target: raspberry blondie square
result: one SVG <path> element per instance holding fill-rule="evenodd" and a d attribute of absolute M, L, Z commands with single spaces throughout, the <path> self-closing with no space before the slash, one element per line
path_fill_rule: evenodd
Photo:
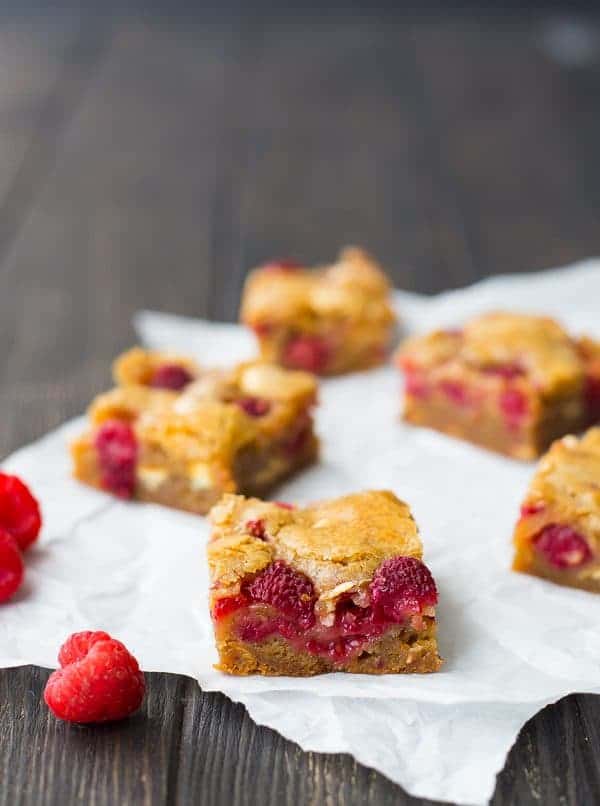
<path fill-rule="evenodd" d="M 90 429 L 71 445 L 75 478 L 124 498 L 135 498 L 203 514 L 226 492 L 242 491 L 249 494 L 264 494 L 279 481 L 315 460 L 319 444 L 313 432 L 312 408 L 317 396 L 314 376 L 259 362 L 244 363 L 231 370 L 201 370 L 190 361 L 136 349 L 117 360 L 114 367 L 115 379 L 122 384 L 95 399 L 89 410 Z M 182 387 L 183 371 L 190 377 Z"/>
<path fill-rule="evenodd" d="M 600 427 L 590 429 L 581 439 L 569 435 L 555 443 L 541 461 L 521 509 L 521 516 L 517 524 L 514 536 L 515 554 L 513 566 L 515 570 L 546 578 L 556 583 L 600 593 Z"/>
<path fill-rule="evenodd" d="M 575 340 L 555 321 L 545 317 L 498 312 L 484 315 L 472 320 L 461 330 L 442 330 L 409 339 L 398 351 L 397 359 L 405 377 L 404 419 L 417 425 L 427 426 L 519 459 L 531 459 L 539 456 L 556 438 L 581 429 L 600 419 L 598 391 L 600 387 L 600 346 L 589 339 Z"/>
<path fill-rule="evenodd" d="M 221 671 L 238 675 L 252 674 L 306 676 L 335 671 L 376 674 L 437 671 L 442 663 L 437 651 L 435 609 L 438 593 L 430 571 L 422 561 L 422 543 L 408 506 L 388 491 L 370 491 L 318 503 L 302 509 L 228 494 L 211 510 L 213 533 L 207 549 L 211 581 L 210 604 Z"/>
<path fill-rule="evenodd" d="M 294 369 L 301 369 L 324 375 L 337 374 L 370 367 L 383 362 L 391 339 L 395 318 L 389 299 L 389 283 L 379 266 L 363 251 L 357 248 L 345 248 L 333 265 L 314 269 L 305 268 L 292 261 L 276 261 L 254 270 L 247 280 L 243 295 L 240 317 L 256 334 L 263 359 Z"/>

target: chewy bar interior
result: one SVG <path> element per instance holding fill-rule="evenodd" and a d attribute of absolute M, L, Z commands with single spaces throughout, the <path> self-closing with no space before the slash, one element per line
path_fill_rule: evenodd
<path fill-rule="evenodd" d="M 433 428 L 518 459 L 536 459 L 556 438 L 578 431 L 600 420 L 600 345 L 588 339 L 575 340 L 550 318 L 508 313 L 490 313 L 472 320 L 461 330 L 442 330 L 409 339 L 398 351 L 398 362 L 405 375 L 404 417 L 409 423 Z"/>
<path fill-rule="evenodd" d="M 515 553 L 513 566 L 515 570 L 546 578 L 556 583 L 600 593 L 600 427 L 590 429 L 581 439 L 569 435 L 555 443 L 541 461 L 522 506 L 514 537 Z"/>
<path fill-rule="evenodd" d="M 436 671 L 442 663 L 437 651 L 435 609 L 438 594 L 432 575 L 422 560 L 422 543 L 408 506 L 389 492 L 373 491 L 351 495 L 301 508 L 227 494 L 211 511 L 213 531 L 207 550 L 211 581 L 210 604 L 221 671 L 238 675 L 252 674 L 305 676 L 334 671 L 380 674 Z"/>
<path fill-rule="evenodd" d="M 337 262 L 327 267 L 310 269 L 290 261 L 273 262 L 253 271 L 246 282 L 240 313 L 241 320 L 255 332 L 263 359 L 294 369 L 301 369 L 324 375 L 341 373 L 371 367 L 385 361 L 395 319 L 390 303 L 390 288 L 386 276 L 372 258 L 358 248 L 347 248 L 340 253 Z"/>
<path fill-rule="evenodd" d="M 264 494 L 281 480 L 316 459 L 319 445 L 313 431 L 312 409 L 316 398 L 316 383 L 313 376 L 260 362 L 245 363 L 231 370 L 202 370 L 189 360 L 136 349 L 117 359 L 114 368 L 115 380 L 121 385 L 95 399 L 89 410 L 89 429 L 71 445 L 75 478 L 123 498 L 135 498 L 203 514 L 226 492 Z"/>

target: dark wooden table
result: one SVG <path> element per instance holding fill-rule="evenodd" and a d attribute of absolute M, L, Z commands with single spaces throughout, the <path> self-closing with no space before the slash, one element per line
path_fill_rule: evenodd
<path fill-rule="evenodd" d="M 548 267 L 600 253 L 600 17 L 563 18 L 557 10 L 506 14 L 343 9 L 281 13 L 248 3 L 198 16 L 137 10 L 101 13 L 79 9 L 45 14 L 21 8 L 0 12 L 0 446 L 2 456 L 77 413 L 108 383 L 110 358 L 133 341 L 131 314 L 140 307 L 233 320 L 246 268 L 265 257 L 290 254 L 306 260 L 328 259 L 344 243 L 365 244 L 384 261 L 398 285 L 427 293 L 466 284 L 486 275 Z M 0 804 L 224 804 L 418 804 L 398 787 L 346 756 L 305 753 L 270 730 L 254 726 L 242 707 L 217 694 L 203 694 L 193 680 L 152 674 L 144 710 L 127 723 L 91 730 L 54 721 L 40 701 L 48 671 L 29 667 L 0 672 Z M 525 727 L 499 779 L 493 804 L 589 805 L 600 802 L 600 701 L 590 696 L 572 696 L 543 711 Z"/>

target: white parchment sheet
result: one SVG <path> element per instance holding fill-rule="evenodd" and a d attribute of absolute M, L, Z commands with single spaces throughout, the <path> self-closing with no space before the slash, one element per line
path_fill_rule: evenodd
<path fill-rule="evenodd" d="M 0 612 L 0 665 L 36 664 L 55 667 L 58 646 L 70 632 L 103 628 L 125 642 L 147 670 L 181 673 L 195 677 L 205 691 L 221 691 L 245 705 L 255 722 L 268 725 L 307 750 L 347 752 L 396 781 L 413 795 L 479 805 L 489 800 L 508 751 L 523 723 L 545 705 L 575 691 L 600 693 L 600 597 L 509 572 L 511 533 L 533 466 L 512 461 L 429 431 L 411 428 L 398 422 L 400 380 L 395 370 L 386 368 L 323 382 L 316 424 L 323 441 L 323 461 L 277 491 L 277 498 L 302 502 L 368 488 L 390 488 L 411 504 L 422 533 L 426 559 L 440 587 L 439 638 L 445 665 L 440 673 L 426 676 L 383 676 L 328 675 L 309 679 L 228 677 L 213 670 L 214 653 L 207 607 L 207 576 L 203 554 L 208 530 L 204 519 L 151 505 L 121 502 L 72 482 L 65 442 L 83 427 L 82 419 L 67 424 L 7 459 L 3 468 L 23 476 L 41 500 L 45 518 L 42 538 L 27 556 L 27 579 L 19 594 Z M 397 307 L 408 331 L 461 323 L 468 315 L 495 308 L 550 313 L 576 332 L 587 332 L 600 338 L 600 262 L 589 261 L 571 268 L 515 277 L 500 277 L 430 299 L 397 292 Z M 145 312 L 138 315 L 136 325 L 144 343 L 193 353 L 205 364 L 232 363 L 253 354 L 253 340 L 242 328 Z"/>

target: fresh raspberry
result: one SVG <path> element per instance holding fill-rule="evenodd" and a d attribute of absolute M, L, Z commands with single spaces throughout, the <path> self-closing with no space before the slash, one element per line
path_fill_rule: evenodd
<path fill-rule="evenodd" d="M 193 376 L 186 368 L 178 364 L 165 364 L 158 367 L 154 372 L 150 380 L 150 387 L 179 391 L 193 381 Z"/>
<path fill-rule="evenodd" d="M 212 607 L 212 616 L 214 620 L 218 620 L 228 615 L 237 610 L 247 606 L 249 602 L 248 598 L 244 594 L 234 596 L 222 597 L 215 600 Z"/>
<path fill-rule="evenodd" d="M 82 631 L 71 635 L 63 644 L 60 648 L 58 657 L 59 665 L 64 667 L 84 659 L 93 645 L 99 641 L 112 640 L 109 634 L 103 631 Z"/>
<path fill-rule="evenodd" d="M 308 629 L 314 622 L 313 606 L 316 598 L 312 581 L 307 576 L 287 565 L 284 561 L 278 560 L 268 566 L 249 583 L 245 585 L 243 591 L 252 601 L 268 604 L 276 608 L 285 616 L 297 622 L 301 628 Z"/>
<path fill-rule="evenodd" d="M 285 258 L 283 259 L 278 259 L 272 260 L 263 266 L 262 270 L 270 273 L 289 272 L 293 272 L 301 268 L 301 264 L 293 258 Z"/>
<path fill-rule="evenodd" d="M 26 550 L 37 538 L 41 527 L 41 514 L 39 505 L 27 486 L 16 476 L 0 473 L 0 526 L 14 537 L 22 551 Z"/>
<path fill-rule="evenodd" d="M 520 389 L 509 388 L 501 392 L 499 401 L 501 409 L 509 426 L 512 427 L 518 427 L 527 416 L 529 409 L 529 403 L 525 394 Z"/>
<path fill-rule="evenodd" d="M 271 408 L 271 405 L 269 401 L 258 397 L 243 397 L 235 401 L 240 408 L 247 414 L 252 417 L 258 418 L 267 415 Z"/>
<path fill-rule="evenodd" d="M 303 370 L 315 373 L 323 372 L 326 368 L 330 358 L 331 349 L 326 340 L 317 336 L 303 335 L 298 335 L 291 338 L 284 347 L 282 358 L 282 362 L 287 368 Z"/>
<path fill-rule="evenodd" d="M 121 498 L 131 498 L 134 492 L 137 455 L 137 442 L 133 429 L 130 424 L 119 420 L 108 420 L 101 425 L 96 434 L 95 441 L 101 472 L 101 478 L 102 486 Z"/>
<path fill-rule="evenodd" d="M 247 532 L 253 536 L 264 541 L 267 537 L 264 520 L 262 519 L 258 519 L 254 520 L 250 520 L 246 523 L 245 527 Z"/>
<path fill-rule="evenodd" d="M 387 559 L 377 568 L 370 586 L 371 601 L 374 608 L 383 614 L 388 621 L 403 621 L 407 613 L 421 613 L 425 607 L 434 606 L 437 602 L 437 589 L 429 569 L 419 560 L 411 557 L 401 556 Z"/>
<path fill-rule="evenodd" d="M 549 564 L 559 569 L 575 568 L 585 564 L 592 557 L 592 552 L 585 538 L 575 530 L 569 526 L 557 524 L 549 524 L 541 530 L 533 540 L 534 547 L 544 555 Z"/>
<path fill-rule="evenodd" d="M 24 571 L 24 565 L 17 541 L 6 531 L 0 528 L 0 603 L 4 602 L 11 598 L 18 589 L 23 581 Z"/>
<path fill-rule="evenodd" d="M 51 674 L 44 691 L 45 702 L 56 716 L 66 721 L 82 723 L 95 723 L 118 720 L 127 717 L 140 707 L 145 692 L 145 680 L 136 660 L 120 641 L 113 639 L 104 632 L 86 632 L 73 634 L 59 651 L 60 668 Z"/>

